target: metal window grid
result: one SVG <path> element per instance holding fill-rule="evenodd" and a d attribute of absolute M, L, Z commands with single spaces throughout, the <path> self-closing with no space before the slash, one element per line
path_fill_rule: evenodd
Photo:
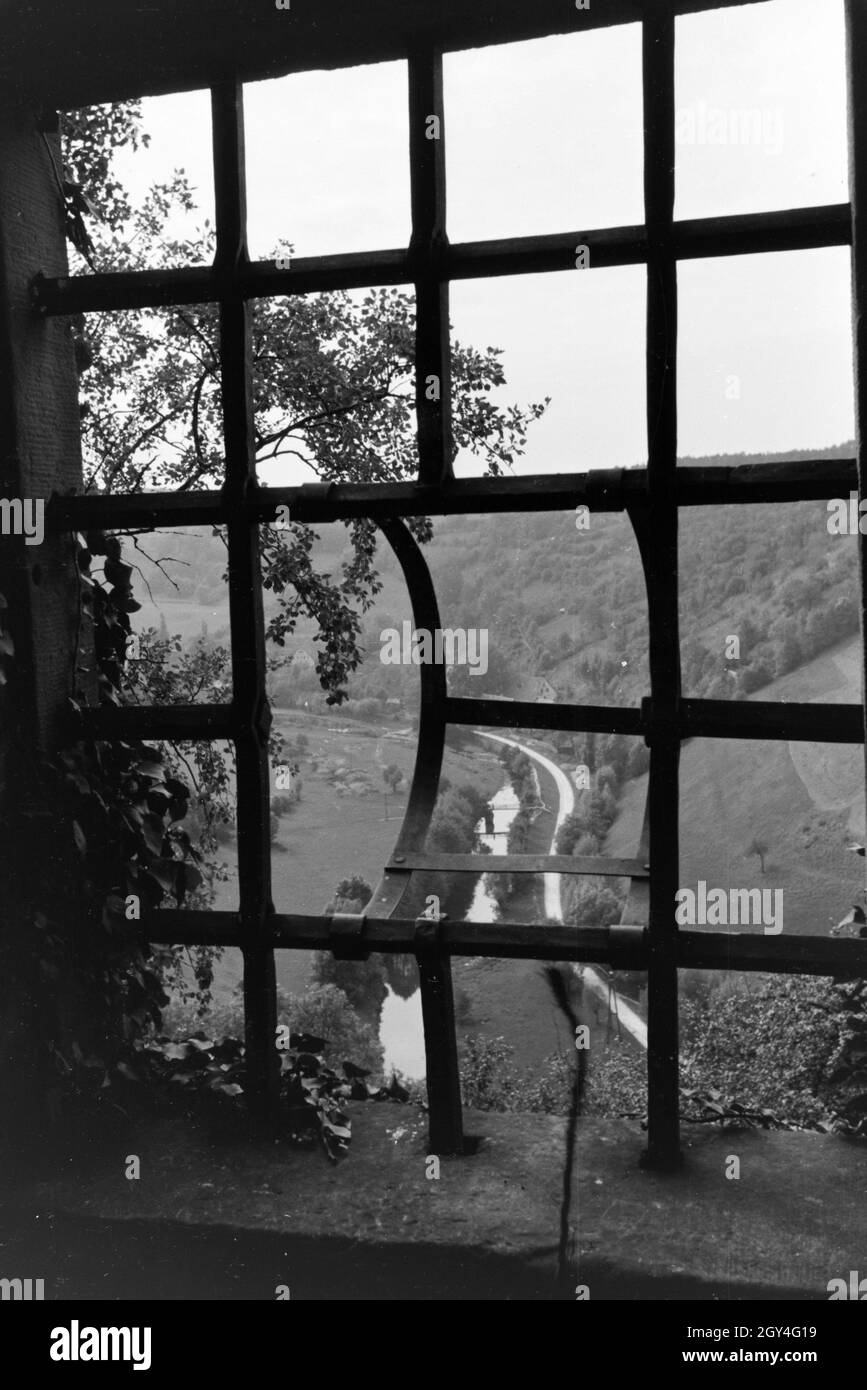
<path fill-rule="evenodd" d="M 679 1164 L 677 971 L 684 966 L 847 976 L 867 975 L 867 942 L 808 936 L 791 939 L 677 929 L 673 912 L 678 879 L 678 772 L 681 743 L 690 737 L 786 739 L 862 743 L 865 733 L 863 705 L 744 704 L 682 697 L 680 685 L 677 540 L 680 507 L 805 500 L 867 490 L 863 441 L 867 432 L 867 140 L 867 84 L 855 80 L 867 67 L 867 8 L 862 0 L 847 0 L 852 204 L 674 222 L 675 14 L 706 4 L 657 0 L 616 9 L 609 22 L 642 21 L 645 223 L 596 231 L 451 245 L 446 235 L 442 42 L 408 42 L 412 231 L 409 249 L 293 260 L 291 270 L 249 260 L 246 243 L 242 82 L 234 76 L 211 88 L 218 252 L 211 267 L 33 280 L 33 308 L 46 316 L 200 302 L 219 303 L 226 467 L 221 491 L 52 498 L 48 523 L 55 529 L 224 523 L 228 531 L 233 693 L 231 705 L 85 709 L 81 732 L 104 739 L 135 737 L 234 740 L 236 752 L 240 913 L 164 910 L 151 914 L 143 929 L 153 942 L 234 945 L 243 950 L 248 1094 L 262 1108 L 273 1104 L 278 1082 L 274 950 L 324 948 L 350 958 L 374 951 L 415 953 L 421 972 L 432 1149 L 461 1152 L 462 1131 L 450 970 L 452 955 L 596 962 L 648 973 L 648 1165 L 671 1169 Z M 380 526 L 404 569 L 416 626 L 439 627 L 436 598 L 424 558 L 401 519 L 408 516 L 571 509 L 581 502 L 593 511 L 626 511 L 638 540 L 648 595 L 651 694 L 637 709 L 451 698 L 441 666 L 422 666 L 420 735 L 408 809 L 393 854 L 366 913 L 354 917 L 275 913 L 271 896 L 267 699 L 258 528 L 288 504 L 293 520 L 310 523 L 368 516 Z M 451 470 L 449 280 L 572 269 L 578 243 L 590 245 L 593 267 L 644 263 L 647 269 L 647 468 L 513 478 L 455 480 Z M 641 734 L 651 749 L 644 836 L 637 860 L 498 855 L 485 868 L 630 875 L 632 891 L 621 927 L 433 922 L 399 914 L 413 871 L 435 868 L 478 872 L 478 858 L 424 854 L 448 724 Z M 857 458 L 677 470 L 676 353 L 678 259 L 851 245 L 852 249 L 858 434 Z M 268 489 L 257 486 L 252 416 L 249 300 L 255 297 L 300 294 L 376 284 L 414 284 L 417 304 L 416 353 L 419 470 L 416 482 L 318 484 Z M 867 598 L 864 537 L 860 538 L 862 634 Z M 442 379 L 440 401 L 427 400 L 423 380 L 433 373 Z M 439 115 L 443 139 L 425 139 L 426 117 Z"/>

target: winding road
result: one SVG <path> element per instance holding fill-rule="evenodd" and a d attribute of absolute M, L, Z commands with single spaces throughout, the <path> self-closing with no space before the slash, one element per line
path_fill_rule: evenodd
<path fill-rule="evenodd" d="M 626 1030 L 643 1049 L 647 1048 L 647 1025 L 629 1001 L 612 989 L 607 979 L 592 966 L 575 965 L 574 970 L 586 988 L 600 997 Z M 518 749 L 543 768 L 553 779 L 558 790 L 559 806 L 549 853 L 555 853 L 557 836 L 568 816 L 574 811 L 575 800 L 573 787 L 562 769 L 544 755 L 513 739 L 475 729 L 478 736 Z M 544 883 L 544 908 L 548 920 L 563 923 L 561 877 L 559 873 L 548 872 L 543 875 Z"/>

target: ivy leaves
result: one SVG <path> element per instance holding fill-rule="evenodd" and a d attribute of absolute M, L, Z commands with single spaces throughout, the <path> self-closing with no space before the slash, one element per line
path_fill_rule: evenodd
<path fill-rule="evenodd" d="M 343 1108 L 348 1100 L 408 1101 L 410 1095 L 394 1080 L 388 1088 L 367 1084 L 368 1071 L 345 1061 L 342 1076 L 323 1061 L 327 1040 L 310 1034 L 293 1032 L 288 1035 L 288 1046 L 280 1051 L 280 1095 L 278 1128 L 281 1135 L 298 1144 L 321 1143 L 329 1160 L 335 1162 L 346 1154 L 352 1135 L 351 1120 Z M 245 1088 L 245 1046 L 234 1036 L 212 1041 L 202 1032 L 185 1039 L 154 1038 L 135 1042 L 133 1065 L 121 1074 L 128 1079 L 152 1084 L 164 1083 L 201 1097 L 205 1102 L 242 1105 Z M 284 1038 L 289 1029 L 281 1028 Z"/>
<path fill-rule="evenodd" d="M 65 231 L 66 237 L 85 260 L 92 271 L 96 270 L 94 259 L 95 248 L 84 218 L 85 214 L 91 217 L 95 216 L 95 210 L 80 185 L 69 180 L 64 180 L 62 184 L 64 203 Z"/>

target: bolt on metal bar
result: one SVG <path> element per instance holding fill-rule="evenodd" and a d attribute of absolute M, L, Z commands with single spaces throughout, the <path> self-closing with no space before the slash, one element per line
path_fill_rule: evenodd
<path fill-rule="evenodd" d="M 607 963 L 629 970 L 648 969 L 648 936 L 638 920 L 625 914 L 619 928 L 534 922 L 442 922 L 439 946 L 448 956 Z M 700 968 L 856 978 L 867 975 L 867 938 L 830 938 L 826 935 L 794 936 L 765 936 L 759 933 L 681 929 L 676 937 L 678 966 Z M 143 938 L 157 944 L 242 946 L 243 932 L 237 914 L 225 911 L 160 909 L 146 913 L 142 921 Z M 264 936 L 271 949 L 290 950 L 333 949 L 333 920 L 321 915 L 275 913 L 269 920 Z M 417 918 L 364 915 L 363 952 L 403 954 L 415 952 Z"/>
<path fill-rule="evenodd" d="M 515 477 L 451 479 L 443 485 L 421 486 L 416 482 L 334 483 L 325 492 L 310 485 L 259 489 L 239 505 L 244 515 L 265 523 L 273 520 L 280 505 L 287 505 L 295 522 L 314 523 L 363 517 L 376 520 L 424 515 L 455 515 L 572 510 L 580 502 L 596 513 L 624 511 L 632 500 L 647 495 L 647 470 L 638 468 Z M 679 467 L 676 483 L 679 507 L 796 502 L 845 496 L 858 485 L 855 458 L 786 459 L 769 463 Z M 101 528 L 216 525 L 227 523 L 230 512 L 222 494 L 213 490 L 182 494 L 162 492 L 51 497 L 45 514 L 49 531 Z"/>
<path fill-rule="evenodd" d="M 212 109 L 217 239 L 216 265 L 224 288 L 220 303 L 220 364 L 226 467 L 223 494 L 229 517 L 227 531 L 233 688 L 232 714 L 236 749 L 238 866 L 243 951 L 247 1092 L 252 1108 L 262 1111 L 272 1108 L 278 1095 L 279 1061 L 275 1046 L 276 1014 L 276 982 L 273 950 L 263 941 L 266 922 L 271 912 L 270 816 L 268 734 L 270 717 L 265 690 L 265 653 L 263 604 L 257 521 L 239 507 L 256 488 L 252 384 L 250 308 L 238 291 L 235 275 L 247 259 L 243 111 L 242 87 L 236 82 L 227 82 L 212 89 Z"/>
<path fill-rule="evenodd" d="M 862 744 L 864 740 L 863 706 L 854 704 L 798 704 L 785 702 L 731 701 L 682 698 L 677 724 L 681 741 L 697 737 Z M 81 709 L 69 722 L 76 735 L 102 739 L 234 739 L 244 725 L 231 705 L 196 704 L 171 706 L 104 706 Z M 449 723 L 518 729 L 545 729 L 576 732 L 608 732 L 647 737 L 652 729 L 650 709 L 637 709 L 558 704 L 547 705 L 506 700 L 481 702 L 449 698 L 446 708 Z"/>
<path fill-rule="evenodd" d="M 865 742 L 862 705 L 716 700 L 685 698 L 680 703 L 677 725 L 682 741 L 692 738 L 760 739 L 859 744 Z M 605 732 L 647 737 L 652 729 L 650 709 L 593 706 L 447 697 L 444 707 L 446 723 L 518 729 L 543 729 L 578 732 Z M 174 706 L 104 706 L 83 708 L 69 722 L 77 734 L 102 739 L 158 738 L 199 740 L 225 738 L 233 740 L 245 725 L 232 705 L 182 704 Z"/>
<path fill-rule="evenodd" d="M 445 140 L 442 54 L 428 48 L 411 55 L 408 65 L 412 232 L 409 255 L 415 286 L 416 305 L 415 356 L 415 383 L 419 460 L 419 481 L 424 484 L 441 484 L 452 476 L 451 389 L 451 359 L 448 280 L 443 272 L 443 254 L 447 246 Z"/>
<path fill-rule="evenodd" d="M 636 530 L 647 580 L 651 693 L 650 765 L 648 795 L 650 842 L 650 897 L 648 995 L 648 1146 L 644 1157 L 645 1165 L 669 1170 L 680 1163 L 679 1124 L 677 935 L 674 911 L 678 880 L 679 736 L 677 722 L 680 693 L 680 665 L 678 617 L 677 415 L 676 402 L 677 276 L 673 242 L 675 139 L 674 9 L 670 0 L 659 0 L 653 10 L 645 13 L 642 25 L 645 213 L 649 248 L 647 271 L 647 358 L 648 504 L 642 508 Z"/>

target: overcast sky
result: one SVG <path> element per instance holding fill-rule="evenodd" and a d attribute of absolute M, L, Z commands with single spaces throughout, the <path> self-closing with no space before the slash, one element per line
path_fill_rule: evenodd
<path fill-rule="evenodd" d="M 452 241 L 590 229 L 643 221 L 639 25 L 626 26 L 445 56 L 448 233 Z M 773 0 L 677 20 L 677 217 L 698 217 L 848 201 L 843 0 Z M 848 248 L 692 262 L 680 266 L 679 404 L 680 454 L 801 449 L 843 442 L 854 435 Z M 410 237 L 406 65 L 394 63 L 330 73 L 313 72 L 245 88 L 250 251 L 266 259 L 281 240 L 293 243 L 296 256 L 399 247 Z M 515 471 L 557 471 L 644 463 L 644 268 L 628 267 L 452 284 L 452 319 L 458 340 L 503 348 L 508 385 L 503 403 L 553 397 L 549 412 L 531 431 L 527 453 Z M 199 190 L 203 216 L 213 214 L 208 95 L 195 93 L 144 102 L 152 147 L 120 165 L 134 192 L 181 166 Z M 262 474 L 267 483 L 301 481 L 296 464 Z M 475 461 L 457 471 L 483 471 Z"/>

